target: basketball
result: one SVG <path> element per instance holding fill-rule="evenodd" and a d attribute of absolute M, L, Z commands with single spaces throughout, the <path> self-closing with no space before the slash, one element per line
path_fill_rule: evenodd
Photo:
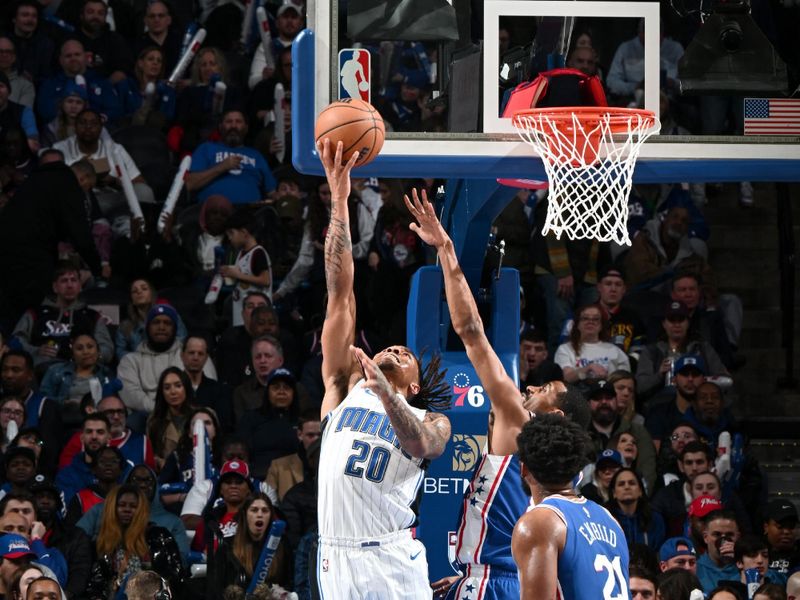
<path fill-rule="evenodd" d="M 358 99 L 347 98 L 333 102 L 322 111 L 317 119 L 315 127 L 315 140 L 318 142 L 326 138 L 330 138 L 331 146 L 333 151 L 340 140 L 343 144 L 343 161 L 347 162 L 354 152 L 359 152 L 359 157 L 355 166 L 362 166 L 367 164 L 375 158 L 383 146 L 385 135 L 385 129 L 382 117 L 374 107 L 368 103 Z"/>

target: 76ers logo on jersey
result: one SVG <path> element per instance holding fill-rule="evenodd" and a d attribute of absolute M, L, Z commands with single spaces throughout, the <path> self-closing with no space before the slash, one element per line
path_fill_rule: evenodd
<path fill-rule="evenodd" d="M 483 386 L 477 385 L 470 385 L 470 378 L 465 372 L 458 372 L 453 379 L 453 394 L 456 398 L 454 404 L 455 407 L 463 407 L 466 400 L 469 406 L 476 408 L 483 406 L 485 399 Z"/>
<path fill-rule="evenodd" d="M 453 448 L 452 470 L 458 472 L 465 472 L 472 471 L 480 459 L 481 454 L 481 450 L 485 445 L 488 437 L 483 435 L 455 434 L 452 436 Z"/>
<path fill-rule="evenodd" d="M 370 68 L 370 53 L 364 49 L 341 49 L 339 53 L 339 99 L 351 98 L 360 99 L 366 102 L 370 102 L 371 77 Z"/>

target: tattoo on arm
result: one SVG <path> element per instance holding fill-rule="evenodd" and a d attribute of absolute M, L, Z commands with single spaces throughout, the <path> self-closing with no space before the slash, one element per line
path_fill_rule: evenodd
<path fill-rule="evenodd" d="M 352 254 L 352 244 L 348 224 L 343 220 L 336 216 L 336 211 L 332 210 L 330 221 L 325 244 L 325 267 L 327 287 L 329 292 L 336 292 L 338 289 L 338 279 L 343 270 L 346 268 L 345 261 L 346 259 L 345 254 Z"/>
<path fill-rule="evenodd" d="M 430 412 L 426 414 L 424 420 L 420 420 L 410 409 L 409 405 L 395 394 L 392 394 L 388 397 L 383 398 L 386 411 L 402 448 L 412 455 L 418 458 L 435 458 L 443 452 L 450 433 L 450 422 L 444 415 Z"/>

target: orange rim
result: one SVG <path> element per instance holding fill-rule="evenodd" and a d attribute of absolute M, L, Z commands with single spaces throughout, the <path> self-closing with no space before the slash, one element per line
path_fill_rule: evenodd
<path fill-rule="evenodd" d="M 639 117 L 643 119 L 643 129 L 649 129 L 655 122 L 655 113 L 649 110 L 641 109 L 613 107 L 579 106 L 581 107 L 552 107 L 527 109 L 516 112 L 512 121 L 514 125 L 519 126 L 518 117 L 546 117 L 560 129 L 564 126 L 571 127 L 574 115 L 580 123 L 591 126 L 608 116 L 610 126 L 613 133 L 625 132 L 629 130 L 631 117 Z"/>

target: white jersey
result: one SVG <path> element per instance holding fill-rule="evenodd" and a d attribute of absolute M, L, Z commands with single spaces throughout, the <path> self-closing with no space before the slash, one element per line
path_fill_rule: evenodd
<path fill-rule="evenodd" d="M 235 262 L 235 266 L 244 274 L 250 276 L 258 274 L 264 271 L 262 270 L 255 274 L 254 261 L 260 261 L 262 266 L 264 266 L 263 262 L 266 258 L 266 263 L 265 267 L 269 274 L 269 285 L 265 287 L 255 285 L 241 280 L 237 280 L 232 295 L 232 321 L 234 326 L 243 325 L 242 310 L 245 296 L 250 292 L 257 291 L 264 293 L 271 299 L 272 293 L 272 281 L 271 262 L 268 254 L 264 248 L 259 245 L 257 245 L 247 251 L 240 251 Z"/>
<path fill-rule="evenodd" d="M 341 404 L 328 413 L 324 421 L 318 473 L 318 522 L 320 537 L 348 540 L 358 540 L 383 536 L 412 527 L 417 519 L 415 508 L 428 461 L 412 457 L 403 451 L 380 399 L 370 390 L 364 387 L 364 380 L 359 380 Z M 421 420 L 425 417 L 426 410 L 409 408 Z"/>

